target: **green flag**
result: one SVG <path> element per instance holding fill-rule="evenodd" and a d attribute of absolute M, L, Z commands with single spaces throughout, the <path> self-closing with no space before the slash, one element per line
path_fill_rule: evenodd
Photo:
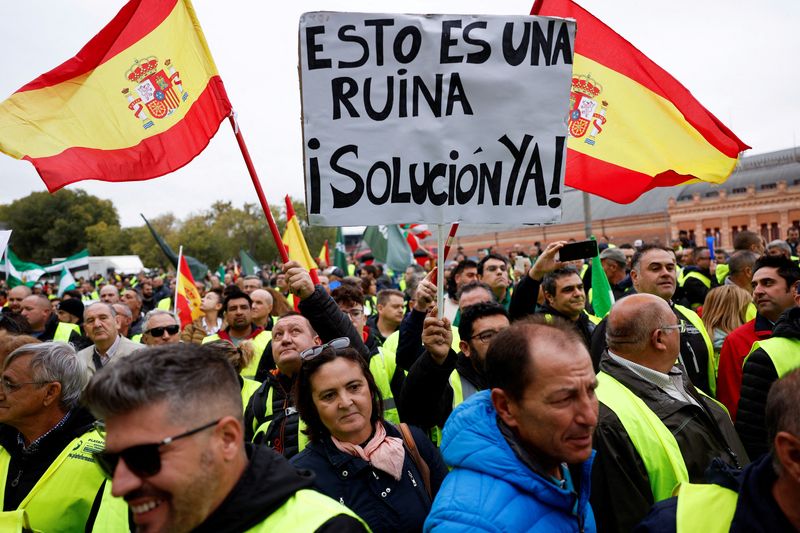
<path fill-rule="evenodd" d="M 240 250 L 239 254 L 242 270 L 243 275 L 257 275 L 261 269 L 257 262 L 244 250 Z"/>
<path fill-rule="evenodd" d="M 598 254 L 592 260 L 592 306 L 595 316 L 602 318 L 606 316 L 610 310 L 614 302 L 614 297 L 608 280 L 603 268 L 598 249 Z M 593 241 L 595 237 L 591 237 Z"/>
<path fill-rule="evenodd" d="M 413 255 L 410 246 L 397 225 L 387 225 L 385 226 L 370 226 L 364 231 L 363 239 L 369 246 L 373 255 L 377 261 L 384 264 L 395 271 L 403 271 L 407 266 L 413 262 Z"/>
<path fill-rule="evenodd" d="M 77 287 L 76 282 L 73 276 L 69 270 L 66 266 L 62 266 L 62 271 L 61 271 L 58 289 L 58 294 L 57 292 L 59 298 L 63 296 L 64 292 L 75 289 Z"/>
<path fill-rule="evenodd" d="M 221 264 L 218 268 L 216 273 L 222 283 L 224 283 L 225 275 L 226 273 L 225 266 Z"/>
<path fill-rule="evenodd" d="M 158 245 L 177 271 L 178 269 L 178 256 L 156 231 L 142 214 L 140 214 Z M 193 257 L 184 254 L 194 279 L 197 280 L 203 280 L 209 270 L 208 266 Z"/>
<path fill-rule="evenodd" d="M 2 264 L 2 269 L 5 273 L 7 282 L 10 287 L 25 285 L 32 287 L 40 277 L 46 273 L 45 268 L 37 264 L 23 261 L 18 258 L 12 251 L 10 247 L 7 247 L 5 259 Z"/>
<path fill-rule="evenodd" d="M 336 240 L 335 247 L 333 264 L 347 274 L 348 267 L 345 243 L 342 228 L 338 226 L 336 233 Z"/>

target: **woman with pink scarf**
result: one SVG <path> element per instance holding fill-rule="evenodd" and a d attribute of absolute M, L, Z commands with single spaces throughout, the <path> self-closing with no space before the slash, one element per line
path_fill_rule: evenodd
<path fill-rule="evenodd" d="M 349 507 L 365 520 L 373 532 L 421 531 L 435 495 L 447 471 L 439 452 L 420 429 L 410 428 L 411 439 L 402 437 L 401 429 L 383 420 L 383 408 L 381 396 L 365 360 L 349 344 L 349 339 L 341 338 L 305 351 L 301 355 L 303 362 L 296 389 L 296 406 L 306 426 L 305 432 L 310 441 L 304 451 L 290 460 L 296 467 L 313 471 L 316 475 L 314 488 Z"/>

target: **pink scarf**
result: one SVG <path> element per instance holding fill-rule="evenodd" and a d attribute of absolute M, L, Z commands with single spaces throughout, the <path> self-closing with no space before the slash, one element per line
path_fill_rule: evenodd
<path fill-rule="evenodd" d="M 402 473 L 405 452 L 402 438 L 388 437 L 382 423 L 378 422 L 374 436 L 364 448 L 358 445 L 347 442 L 342 442 L 331 435 L 332 442 L 341 451 L 369 462 L 372 466 L 393 476 L 395 480 L 400 480 Z"/>

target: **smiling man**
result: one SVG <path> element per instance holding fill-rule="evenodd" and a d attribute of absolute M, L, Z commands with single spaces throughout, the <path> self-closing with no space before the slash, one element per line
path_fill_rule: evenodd
<path fill-rule="evenodd" d="M 519 321 L 495 335 L 486 354 L 485 369 L 488 390 L 476 393 L 454 410 L 444 429 L 441 450 L 445 461 L 454 468 L 443 482 L 425 526 L 425 531 L 595 531 L 594 519 L 588 500 L 592 459 L 592 433 L 597 423 L 598 405 L 595 393 L 597 382 L 588 353 L 579 335 L 566 321 L 556 318 L 546 324 L 541 316 L 533 319 Z"/>
<path fill-rule="evenodd" d="M 147 349 L 100 371 L 87 387 L 84 399 L 94 414 L 105 421 L 106 438 L 105 451 L 96 455 L 100 467 L 112 481 L 112 494 L 126 500 L 139 531 L 145 533 L 296 531 L 301 532 L 364 531 L 363 527 L 353 513 L 339 503 L 311 490 L 312 477 L 297 471 L 269 449 L 244 444 L 240 386 L 235 370 L 213 349 L 191 344 L 184 344 Z"/>

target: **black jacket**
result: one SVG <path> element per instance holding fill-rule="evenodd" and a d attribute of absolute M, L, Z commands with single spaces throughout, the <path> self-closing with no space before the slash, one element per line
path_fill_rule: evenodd
<path fill-rule="evenodd" d="M 427 351 L 416 361 L 406 377 L 399 403 L 401 420 L 428 430 L 435 426 L 443 427 L 452 410 L 453 390 L 449 382 L 449 377 L 454 369 L 478 390 L 486 389 L 486 382 L 483 374 L 475 370 L 470 360 L 462 353 L 457 354 L 451 349 L 443 365 L 438 365 Z"/>
<path fill-rule="evenodd" d="M 299 490 L 311 488 L 313 484 L 313 475 L 307 472 L 299 472 L 292 468 L 283 457 L 266 448 L 247 444 L 247 452 L 250 460 L 243 475 L 219 507 L 201 524 L 192 531 L 196 533 L 232 533 L 246 531 L 262 522 L 280 507 Z M 365 532 L 363 525 L 355 519 L 346 515 L 339 515 L 328 520 L 316 532 Z"/>
<path fill-rule="evenodd" d="M 719 286 L 715 275 L 712 275 L 709 270 L 702 270 L 695 266 L 689 266 L 684 269 L 684 275 L 685 280 L 682 289 L 682 296 L 684 304 L 694 310 L 698 307 L 704 304 L 705 298 L 710 289 Z M 693 277 L 687 278 L 685 276 L 691 272 L 695 272 L 707 277 L 710 281 L 710 288 L 708 288 L 699 280 Z"/>
<path fill-rule="evenodd" d="M 675 400 L 653 384 L 644 380 L 606 355 L 602 360 L 600 369 L 614 377 L 638 396 L 659 418 L 675 437 L 685 462 L 690 482 L 704 482 L 704 472 L 713 459 L 718 457 L 734 467 L 741 467 L 749 462 L 726 412 L 714 402 L 705 398 L 690 387 L 684 388 L 702 407 Z M 594 437 L 594 446 L 597 452 L 592 471 L 592 487 L 591 502 L 599 532 L 627 532 L 645 516 L 654 502 L 646 468 L 617 415 L 601 402 L 598 425 Z"/>
<path fill-rule="evenodd" d="M 718 460 L 714 461 L 706 474 L 708 481 L 737 492 L 739 495 L 729 533 L 771 533 L 792 531 L 793 527 L 777 504 L 772 494 L 772 488 L 777 478 L 772 465 L 772 456 L 768 455 L 749 465 L 742 471 L 736 471 Z M 676 533 L 677 496 L 656 504 L 647 516 L 632 532 L 636 533 Z"/>
<path fill-rule="evenodd" d="M 19 431 L 11 426 L 0 424 L 0 445 L 11 455 L 5 482 L 3 506 L 2 512 L 15 510 L 56 458 L 72 440 L 90 430 L 95 419 L 88 411 L 82 408 L 74 408 L 62 426 L 45 435 L 33 449 L 24 450 L 18 442 Z M 22 390 L 18 393 L 24 394 Z"/>
<path fill-rule="evenodd" d="M 398 366 L 408 372 L 414 363 L 424 351 L 422 340 L 422 336 L 426 314 L 413 308 L 404 318 L 400 324 L 398 341 L 396 355 L 396 361 Z"/>
<path fill-rule="evenodd" d="M 360 458 L 338 451 L 328 435 L 321 442 L 311 442 L 302 453 L 294 457 L 290 462 L 296 467 L 310 470 L 315 473 L 314 487 L 322 493 L 344 504 L 365 520 L 374 533 L 421 531 L 432 502 L 427 493 L 419 470 L 408 452 L 405 456 L 402 477 L 398 482 L 390 475 L 375 468 Z M 430 469 L 431 490 L 435 496 L 448 470 L 438 451 L 420 430 L 412 427 L 411 431 L 420 454 Z M 400 437 L 400 431 L 390 423 L 383 423 L 389 437 Z"/>
<path fill-rule="evenodd" d="M 779 377 L 772 361 L 763 349 L 759 348 L 749 356 L 744 364 L 740 399 L 738 404 L 735 427 L 750 457 L 756 458 L 769 451 L 769 444 L 764 420 L 767 396 L 771 386 Z M 800 306 L 786 310 L 775 324 L 772 337 L 781 337 L 800 340 Z M 800 368 L 800 350 L 796 352 L 797 364 Z"/>

